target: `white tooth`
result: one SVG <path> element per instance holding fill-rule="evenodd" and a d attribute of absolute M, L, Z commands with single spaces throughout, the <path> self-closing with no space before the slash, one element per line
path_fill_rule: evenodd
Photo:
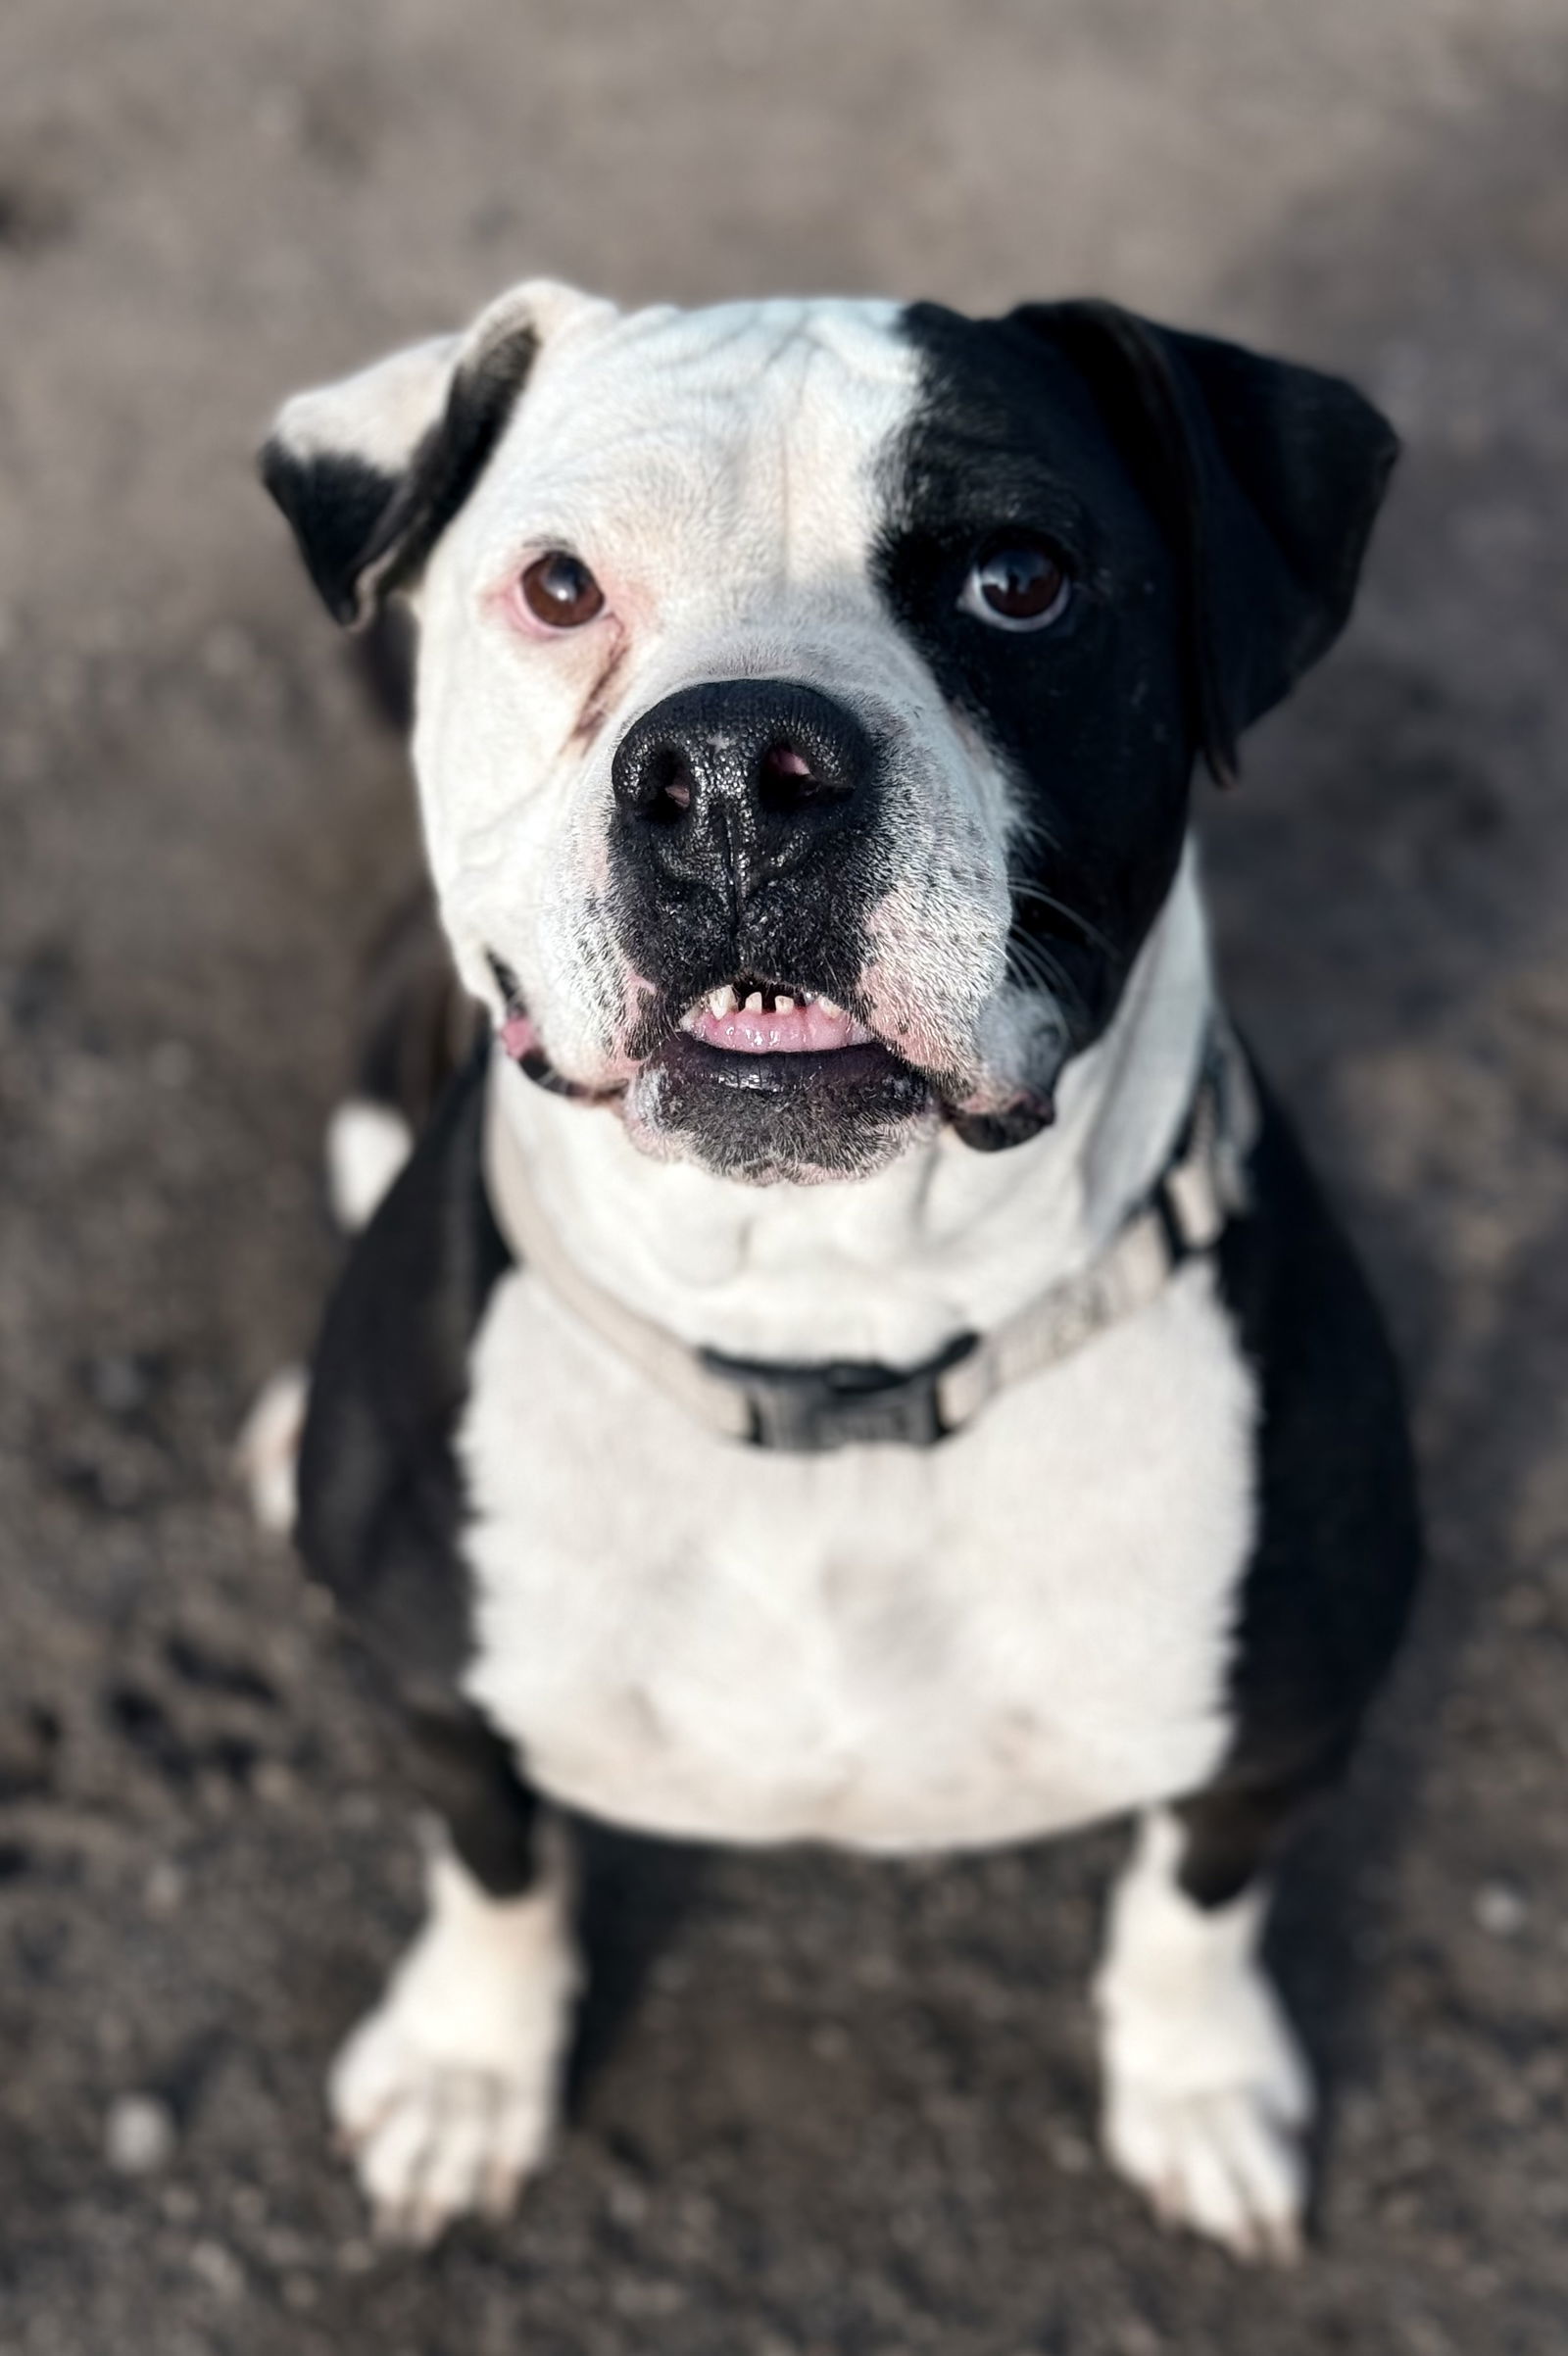
<path fill-rule="evenodd" d="M 780 1014 L 785 1014 L 794 1010 L 797 1003 L 793 997 L 778 993 L 775 997 L 775 1011 Z"/>
<path fill-rule="evenodd" d="M 736 1003 L 735 991 L 727 985 L 713 991 L 709 997 L 708 1004 L 712 1014 L 716 1017 L 722 1017 L 734 1009 Z"/>
<path fill-rule="evenodd" d="M 825 996 L 820 996 L 817 1001 L 820 1009 L 830 1017 L 837 1017 L 842 1016 L 844 1009 L 835 1002 Z"/>
<path fill-rule="evenodd" d="M 763 1004 L 761 992 L 753 992 L 746 998 L 745 1008 L 748 1012 L 760 1012 L 763 1010 Z"/>

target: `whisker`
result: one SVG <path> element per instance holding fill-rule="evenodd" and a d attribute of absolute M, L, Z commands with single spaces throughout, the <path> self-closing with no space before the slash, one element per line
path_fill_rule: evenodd
<path fill-rule="evenodd" d="M 1106 936 L 1090 920 L 1069 905 L 1040 886 L 1028 880 L 1009 876 L 1007 880 L 1009 890 L 1016 899 L 1037 904 L 1058 915 L 1094 946 L 1108 954 L 1112 954 L 1112 947 Z"/>
<path fill-rule="evenodd" d="M 1015 935 L 1007 944 L 1007 962 L 1019 978 L 1038 987 L 1045 987 L 1058 992 L 1072 987 L 1059 963 L 1043 945 Z"/>
<path fill-rule="evenodd" d="M 1026 846 L 1034 850 L 1054 853 L 1059 849 L 1057 838 L 1042 813 L 1031 811 L 1020 814 L 1014 818 L 1009 830 L 1011 840 L 1014 844 Z"/>
<path fill-rule="evenodd" d="M 1011 977 L 1026 986 L 1052 993 L 1068 1014 L 1081 1016 L 1084 1010 L 1081 992 L 1069 973 L 1043 944 L 1024 936 L 1010 935 L 1006 946 L 1006 964 Z"/>

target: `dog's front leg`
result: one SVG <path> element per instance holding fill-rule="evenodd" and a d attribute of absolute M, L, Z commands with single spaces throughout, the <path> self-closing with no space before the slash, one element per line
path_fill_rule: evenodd
<path fill-rule="evenodd" d="M 1149 2195 L 1160 2217 L 1218 2239 L 1243 2259 L 1288 2261 L 1298 2256 L 1307 2181 L 1300 2139 L 1313 2112 L 1310 2079 L 1290 2026 L 1256 1953 L 1267 1899 L 1265 1886 L 1255 1875 L 1236 1893 L 1206 1904 L 1183 1887 L 1183 1866 L 1195 1832 L 1172 1812 L 1147 1816 L 1110 1906 L 1105 1952 L 1096 1985 L 1103 2079 L 1103 2142 L 1114 2167 Z"/>
<path fill-rule="evenodd" d="M 545 2154 L 554 2129 L 577 1982 L 565 1842 L 562 1827 L 543 1823 L 504 1745 L 475 1714 L 423 1721 L 418 1733 L 422 1790 L 440 1805 L 426 1859 L 427 1917 L 375 2008 L 353 2032 L 332 2065 L 327 2095 L 340 2139 L 351 2153 L 381 2237 L 426 2245 L 462 2213 L 506 2214 Z"/>

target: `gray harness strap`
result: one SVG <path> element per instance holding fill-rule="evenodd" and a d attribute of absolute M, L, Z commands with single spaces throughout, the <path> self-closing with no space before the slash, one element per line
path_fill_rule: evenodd
<path fill-rule="evenodd" d="M 543 1213 L 515 1136 L 499 1111 L 499 1090 L 487 1091 L 484 1153 L 486 1185 L 494 1216 L 514 1254 L 537 1273 L 571 1312 L 703 1424 L 722 1436 L 755 1446 L 808 1452 L 864 1444 L 930 1446 L 970 1423 L 1001 1391 L 1060 1361 L 1104 1329 L 1153 1301 L 1183 1260 L 1213 1249 L 1229 1220 L 1247 1206 L 1245 1168 L 1258 1127 L 1256 1101 L 1244 1053 L 1228 1024 L 1215 1017 L 1190 1114 L 1172 1159 L 1150 1197 L 1095 1261 L 1029 1302 L 986 1336 L 959 1335 L 932 1359 L 906 1370 L 858 1360 L 797 1365 L 743 1360 L 692 1347 L 625 1304 L 582 1271 Z"/>

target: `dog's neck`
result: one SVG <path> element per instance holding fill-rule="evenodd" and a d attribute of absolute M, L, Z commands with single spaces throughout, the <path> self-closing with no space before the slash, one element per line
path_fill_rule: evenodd
<path fill-rule="evenodd" d="M 909 1365 L 928 1357 L 958 1332 L 985 1330 L 1096 1256 L 1155 1182 L 1170 1153 L 1195 1089 L 1212 1004 L 1206 925 L 1191 844 L 1104 1038 L 1063 1072 L 1055 1123 L 1029 1143 L 997 1154 L 978 1154 L 946 1131 L 871 1178 L 837 1185 L 752 1187 L 684 1164 L 652 1162 L 632 1146 L 614 1115 L 542 1092 L 512 1065 L 498 1071 L 504 1112 L 529 1164 L 540 1205 L 570 1252 L 605 1289 L 688 1343 L 746 1357 L 794 1363 L 845 1358 Z"/>

